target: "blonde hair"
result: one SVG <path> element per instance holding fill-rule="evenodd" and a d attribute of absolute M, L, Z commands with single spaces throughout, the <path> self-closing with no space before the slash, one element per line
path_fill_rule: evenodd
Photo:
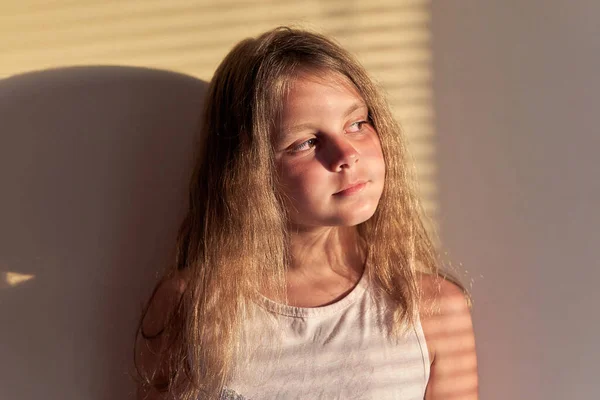
<path fill-rule="evenodd" d="M 301 73 L 333 72 L 342 75 L 353 84 L 368 106 L 370 120 L 379 136 L 386 166 L 386 177 L 383 192 L 375 214 L 357 227 L 367 246 L 366 272 L 377 288 L 393 300 L 393 325 L 397 334 L 402 326 L 413 324 L 418 314 L 419 289 L 418 271 L 436 275 L 438 270 L 436 251 L 421 219 L 421 208 L 415 193 L 411 169 L 407 165 L 406 145 L 402 133 L 381 93 L 358 62 L 335 42 L 319 34 L 283 27 L 265 33 L 255 39 L 247 39 L 236 45 L 221 63 L 210 83 L 203 120 L 203 133 L 205 137 L 190 183 L 189 208 L 179 232 L 175 265 L 166 276 L 185 271 L 187 285 L 160 334 L 166 344 L 161 351 L 166 370 L 161 388 L 184 399 L 196 398 L 201 394 L 209 398 L 217 398 L 232 368 L 232 356 L 238 342 L 241 327 L 248 316 L 250 305 L 257 293 L 267 293 L 277 298 L 285 298 L 285 277 L 288 237 L 284 204 L 279 192 L 271 139 L 281 114 L 281 107 L 289 82 Z M 159 387 L 161 383 L 154 371 L 140 371 L 147 385 Z M 142 329 L 143 315 L 139 330 L 144 338 L 151 338 Z"/>

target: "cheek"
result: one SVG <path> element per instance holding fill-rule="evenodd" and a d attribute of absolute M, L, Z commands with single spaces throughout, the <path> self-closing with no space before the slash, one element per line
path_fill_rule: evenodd
<path fill-rule="evenodd" d="M 385 162 L 382 149 L 379 138 L 375 132 L 367 146 L 363 150 L 363 157 L 369 165 L 369 169 L 374 173 L 383 177 L 385 174 Z"/>
<path fill-rule="evenodd" d="M 378 160 L 380 171 L 383 177 L 386 173 L 386 165 L 385 160 L 381 146 L 378 145 L 377 152 L 377 156 L 376 156 Z"/>
<path fill-rule="evenodd" d="M 294 205 L 295 208 L 306 202 L 314 188 L 314 184 L 318 184 L 319 179 L 315 177 L 315 171 L 300 163 L 284 163 L 279 165 L 279 175 L 282 192 L 285 196 L 288 203 Z"/>
<path fill-rule="evenodd" d="M 283 188 L 285 194 L 290 197 L 290 200 L 294 202 L 306 202 L 319 191 L 319 187 L 325 182 L 323 175 L 318 173 L 320 172 L 309 165 L 289 165 L 282 169 L 280 175 Z"/>

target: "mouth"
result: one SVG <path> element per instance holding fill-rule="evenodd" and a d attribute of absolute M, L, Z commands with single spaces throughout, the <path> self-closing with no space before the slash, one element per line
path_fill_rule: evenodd
<path fill-rule="evenodd" d="M 365 187 L 367 183 L 367 181 L 358 181 L 348 185 L 343 189 L 340 191 L 333 194 L 335 196 L 348 196 L 361 192 Z"/>

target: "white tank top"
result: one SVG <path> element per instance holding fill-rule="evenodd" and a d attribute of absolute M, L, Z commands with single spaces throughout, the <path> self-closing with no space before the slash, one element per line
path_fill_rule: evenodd
<path fill-rule="evenodd" d="M 302 308 L 283 305 L 264 298 L 254 317 L 244 328 L 239 354 L 235 358 L 235 369 L 221 399 L 286 399 L 332 399 L 423 400 L 429 376 L 429 355 L 420 321 L 406 329 L 406 333 L 398 339 L 390 339 L 387 333 L 391 322 L 388 301 L 374 291 L 364 273 L 357 286 L 344 298 L 330 305 L 314 308 Z"/>

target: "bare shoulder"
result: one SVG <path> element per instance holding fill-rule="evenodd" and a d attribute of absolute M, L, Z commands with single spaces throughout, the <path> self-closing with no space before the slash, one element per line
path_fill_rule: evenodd
<path fill-rule="evenodd" d="M 419 278 L 422 292 L 420 307 L 421 322 L 429 351 L 431 367 L 430 379 L 427 388 L 425 400 L 452 399 L 478 399 L 477 366 L 474 335 L 469 302 L 464 290 L 456 284 L 439 276 L 420 274 Z"/>
<path fill-rule="evenodd" d="M 147 306 L 146 312 L 142 321 L 142 333 L 146 336 L 153 336 L 160 332 L 163 328 L 169 315 L 173 312 L 186 288 L 187 282 L 186 273 L 178 272 L 170 276 L 165 278 L 159 282 L 155 288 Z"/>
<path fill-rule="evenodd" d="M 418 277 L 422 294 L 420 304 L 422 316 L 428 317 L 441 316 L 458 313 L 470 313 L 469 301 L 464 290 L 455 283 L 441 276 L 420 273 Z"/>

